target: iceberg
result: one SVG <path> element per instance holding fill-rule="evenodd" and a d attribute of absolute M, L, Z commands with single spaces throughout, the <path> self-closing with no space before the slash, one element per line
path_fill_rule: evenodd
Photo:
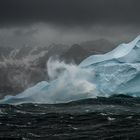
<path fill-rule="evenodd" d="M 94 80 L 97 86 L 98 91 L 103 95 L 122 94 L 126 94 L 134 96 L 140 96 L 140 48 L 140 37 L 139 35 L 136 39 L 131 42 L 127 44 L 124 44 L 124 43 L 120 45 L 112 51 L 102 55 L 93 55 L 85 59 L 79 66 L 83 68 L 89 69 L 89 68 L 94 70 L 96 74 L 96 77 L 95 75 Z"/>
<path fill-rule="evenodd" d="M 123 43 L 113 50 L 105 54 L 97 55 L 92 55 L 81 62 L 78 66 L 70 64 L 70 65 L 66 64 L 62 62 L 57 62 L 49 61 L 48 69 L 50 65 L 49 72 L 53 80 L 49 82 L 43 81 L 32 87 L 15 96 L 6 96 L 4 99 L 0 100 L 0 104 L 9 104 L 32 103 L 48 103 L 52 104 L 57 103 L 61 103 L 88 98 L 95 98 L 99 96 L 103 96 L 106 97 L 110 96 L 114 94 L 124 94 L 134 96 L 140 96 L 140 36 L 139 36 L 131 42 L 127 44 Z M 62 70 L 59 75 L 59 71 Z"/>

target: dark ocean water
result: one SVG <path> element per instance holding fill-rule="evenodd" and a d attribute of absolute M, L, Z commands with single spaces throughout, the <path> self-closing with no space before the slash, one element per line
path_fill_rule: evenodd
<path fill-rule="evenodd" d="M 30 140 L 87 140 L 118 140 L 122 139 L 123 140 L 131 140 L 140 139 L 140 98 L 133 98 L 129 96 L 118 95 L 120 96 L 115 96 L 108 98 L 104 98 L 90 99 L 82 100 L 64 104 L 57 104 L 53 105 L 45 104 L 33 104 L 11 105 L 0 105 L 0 139 L 10 139 L 17 140 L 15 139 Z"/>

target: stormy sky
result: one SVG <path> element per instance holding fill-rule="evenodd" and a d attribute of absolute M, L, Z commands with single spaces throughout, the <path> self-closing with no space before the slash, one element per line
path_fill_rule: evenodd
<path fill-rule="evenodd" d="M 140 0 L 0 0 L 0 45 L 7 46 L 17 46 L 15 47 L 26 45 L 47 45 L 53 43 L 62 43 L 71 44 L 80 42 L 88 40 L 94 40 L 104 38 L 114 42 L 121 41 L 128 41 L 134 38 L 140 34 L 140 20 L 139 16 L 140 10 Z"/>

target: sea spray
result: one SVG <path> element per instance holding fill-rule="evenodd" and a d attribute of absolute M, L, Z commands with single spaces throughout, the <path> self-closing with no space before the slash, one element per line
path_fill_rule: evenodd
<path fill-rule="evenodd" d="M 96 86 L 93 81 L 94 77 L 94 71 L 89 69 L 84 69 L 74 64 L 67 64 L 63 61 L 55 60 L 57 59 L 50 58 L 47 63 L 48 73 L 50 81 L 49 82 L 43 81 L 19 94 L 15 96 L 6 96 L 0 103 L 18 104 L 23 103 L 48 103 L 52 104 L 57 103 L 62 103 L 88 98 L 93 98 L 98 96 L 99 94 L 97 90 L 96 91 Z"/>

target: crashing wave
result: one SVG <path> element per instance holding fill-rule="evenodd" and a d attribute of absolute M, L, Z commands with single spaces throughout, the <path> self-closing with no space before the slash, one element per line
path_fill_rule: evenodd
<path fill-rule="evenodd" d="M 48 62 L 48 68 L 50 76 L 51 81 L 49 83 L 44 81 L 39 83 L 36 85 L 15 96 L 7 96 L 2 100 L 0 102 L 1 103 L 15 104 L 20 103 L 62 103 L 71 101 L 76 100 L 88 98 L 94 98 L 98 96 L 105 96 L 107 97 L 114 94 L 125 94 L 135 96 L 140 96 L 140 85 L 139 87 L 140 81 L 140 35 L 135 40 L 127 44 L 122 44 L 112 51 L 102 55 L 93 55 L 85 59 L 79 66 L 73 65 L 68 65 L 63 62 L 55 61 L 50 59 Z"/>

